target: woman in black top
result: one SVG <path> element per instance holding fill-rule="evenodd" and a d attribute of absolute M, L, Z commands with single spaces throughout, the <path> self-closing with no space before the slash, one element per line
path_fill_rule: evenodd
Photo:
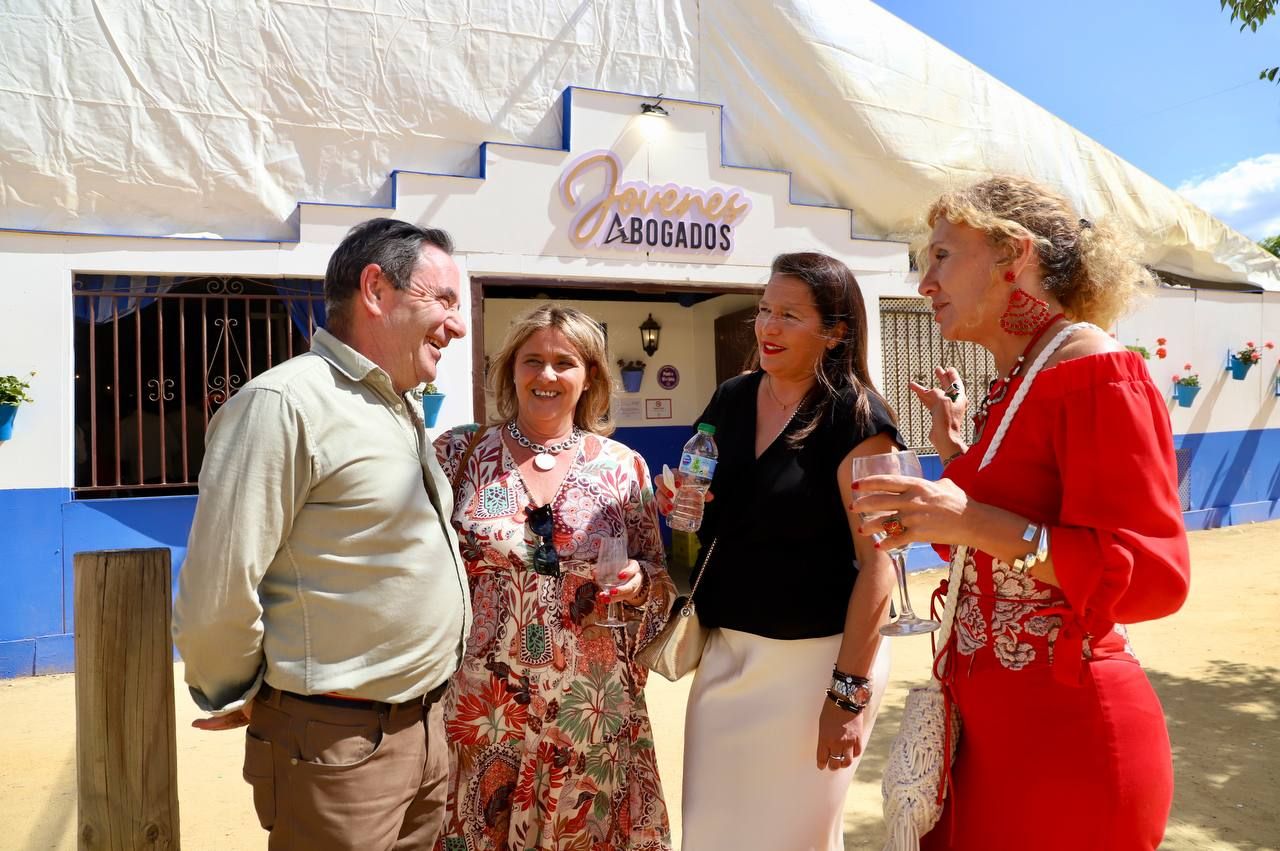
<path fill-rule="evenodd" d="M 894 451 L 900 444 L 891 411 L 871 382 L 866 366 L 867 328 L 863 298 L 852 272 L 841 262 L 816 252 L 777 256 L 755 322 L 760 369 L 721 384 L 699 421 L 714 424 L 719 456 L 699 537 L 704 558 L 713 540 L 719 542 L 695 597 L 701 621 L 713 630 L 691 690 L 686 723 L 683 814 L 685 851 L 727 849 L 843 849 L 841 812 L 850 780 L 871 729 L 889 667 L 877 629 L 887 618 L 893 575 L 889 559 L 867 538 L 857 535 L 843 495 L 850 493 L 852 457 Z M 669 513 L 671 492 L 659 487 L 659 509 Z"/>

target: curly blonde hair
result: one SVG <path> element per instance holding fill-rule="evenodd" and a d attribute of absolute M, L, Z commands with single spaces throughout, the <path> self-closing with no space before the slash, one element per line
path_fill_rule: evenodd
<path fill-rule="evenodd" d="M 1152 273 L 1137 259 L 1140 255 L 1136 240 L 1110 223 L 1094 223 L 1080 217 L 1066 198 L 1030 180 L 1006 175 L 997 175 L 941 196 L 930 206 L 925 220 L 931 229 L 940 218 L 983 231 L 994 247 L 1010 245 L 1022 238 L 1030 238 L 1038 253 L 1044 288 L 1058 299 L 1068 317 L 1107 328 L 1141 296 L 1153 290 L 1158 283 Z M 928 251 L 923 248 L 916 255 L 921 274 L 928 270 Z"/>
<path fill-rule="evenodd" d="M 615 431 L 610 409 L 610 400 L 613 393 L 613 379 L 607 364 L 607 344 L 603 330 L 595 320 L 579 309 L 552 304 L 544 304 L 529 311 L 514 320 L 502 345 L 490 363 L 489 382 L 494 393 L 499 423 L 511 420 L 517 415 L 519 407 L 514 378 L 515 359 L 519 350 L 532 335 L 547 328 L 561 331 L 582 358 L 587 372 L 587 381 L 574 411 L 574 424 L 585 431 L 606 436 Z"/>

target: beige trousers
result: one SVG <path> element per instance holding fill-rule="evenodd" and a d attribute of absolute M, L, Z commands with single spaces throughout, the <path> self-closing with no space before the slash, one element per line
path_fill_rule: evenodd
<path fill-rule="evenodd" d="M 411 851 L 431 851 L 442 827 L 447 790 L 448 755 L 440 704 L 420 701 L 396 705 L 376 703 L 313 702 L 265 686 L 254 701 L 251 722 L 246 733 L 244 776 L 253 789 L 255 808 L 262 826 L 270 832 L 269 851 Z"/>

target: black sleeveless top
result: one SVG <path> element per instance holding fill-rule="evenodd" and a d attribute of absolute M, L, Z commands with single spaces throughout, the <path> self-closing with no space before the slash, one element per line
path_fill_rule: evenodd
<path fill-rule="evenodd" d="M 755 459 L 756 398 L 764 372 L 758 371 L 730 379 L 718 388 L 699 420 L 715 425 L 719 460 L 711 486 L 715 499 L 707 504 L 700 531 L 699 571 L 712 540 L 719 538 L 708 570 L 695 595 L 699 617 L 706 626 L 730 628 L 774 639 L 800 639 L 829 636 L 843 632 L 848 603 L 857 575 L 857 564 L 837 473 L 838 465 L 855 446 L 878 433 L 888 433 L 895 442 L 902 443 L 887 409 L 879 399 L 871 396 L 872 422 L 868 429 L 854 426 L 854 397 L 842 398 L 799 448 L 790 445 L 785 436 L 804 427 L 811 412 L 802 408 L 779 438 Z"/>

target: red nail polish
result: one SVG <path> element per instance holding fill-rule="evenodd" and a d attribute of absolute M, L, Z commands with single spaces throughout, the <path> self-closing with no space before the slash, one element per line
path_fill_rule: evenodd
<path fill-rule="evenodd" d="M 853 490 L 857 490 L 859 487 L 859 482 L 855 481 L 853 481 L 851 487 Z"/>
<path fill-rule="evenodd" d="M 878 542 L 874 542 L 874 546 L 877 550 L 881 549 L 880 543 Z"/>

